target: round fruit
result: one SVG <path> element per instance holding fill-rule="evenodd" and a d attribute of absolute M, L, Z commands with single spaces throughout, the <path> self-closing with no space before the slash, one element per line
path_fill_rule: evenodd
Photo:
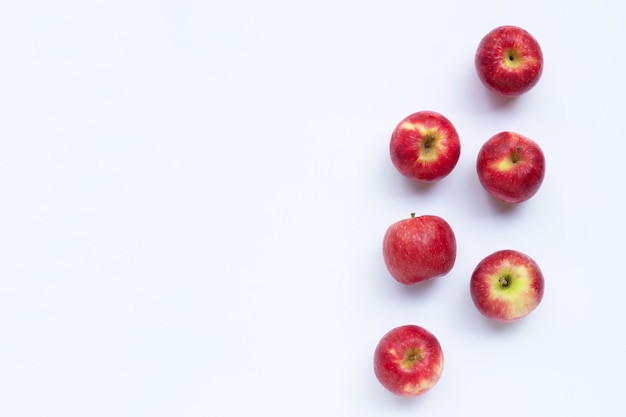
<path fill-rule="evenodd" d="M 513 250 L 500 250 L 486 257 L 478 264 L 472 274 L 470 282 L 470 293 L 473 301 L 478 310 L 486 317 L 501 322 L 509 322 L 523 318 L 535 309 L 542 300 L 544 292 L 544 277 L 537 263 L 526 254 Z"/>
<path fill-rule="evenodd" d="M 543 181 L 545 174 L 545 156 L 537 143 L 526 137 L 514 132 L 500 132 L 485 142 L 479 151 L 476 164 L 476 168 L 479 180 L 484 189 L 497 199 L 509 203 L 520 203 L 529 199 L 537 193 Z"/>
<path fill-rule="evenodd" d="M 392 133 L 390 144 L 390 152 L 392 163 L 401 174 L 415 181 L 428 183 L 437 181 L 448 175 L 456 165 L 460 156 L 460 143 L 458 133 L 450 121 L 441 114 L 430 111 L 421 111 L 410 115 L 403 119 L 396 127 Z"/>
<path fill-rule="evenodd" d="M 374 372 L 380 383 L 389 391 L 400 396 L 418 396 L 432 388 L 439 380 L 443 371 L 444 357 L 439 341 L 432 333 L 422 327 L 414 325 L 404 325 L 391 330 L 382 337 L 375 350 L 374 357 Z"/>
<path fill-rule="evenodd" d="M 504 96 L 518 96 L 528 91 L 536 85 L 540 78 L 543 70 L 543 55 L 539 43 L 530 33 L 523 29 L 515 26 L 501 26 L 490 31 L 480 42 L 475 55 L 475 67 L 479 78 L 486 87 L 494 93 Z"/>
<path fill-rule="evenodd" d="M 454 233 L 449 224 L 441 217 L 430 215 L 416 216 L 413 212 L 410 218 L 401 220 L 391 225 L 386 231 L 383 241 L 383 256 L 385 264 L 392 277 L 399 282 L 407 285 L 416 283 L 447 274 L 452 268 L 456 259 L 456 241 Z"/>

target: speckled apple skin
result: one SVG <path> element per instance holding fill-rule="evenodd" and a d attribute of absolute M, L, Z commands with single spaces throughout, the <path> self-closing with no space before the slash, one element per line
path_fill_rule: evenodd
<path fill-rule="evenodd" d="M 447 274 L 453 268 L 456 258 L 456 241 L 454 233 L 450 225 L 442 217 L 431 215 L 421 215 L 401 220 L 391 225 L 386 231 L 383 241 L 383 255 L 386 266 L 393 278 L 403 284 L 410 285 Z"/>
<path fill-rule="evenodd" d="M 421 326 L 413 325 L 404 325 L 392 329 L 381 338 L 375 350 L 374 357 L 374 372 L 381 385 L 394 394 L 399 396 L 410 397 L 421 395 L 428 391 L 439 381 L 443 371 L 444 359 L 442 348 L 437 338 L 429 331 Z M 407 360 L 408 355 L 418 354 L 418 360 Z"/>
<path fill-rule="evenodd" d="M 490 319 L 501 322 L 510 322 L 518 320 L 526 316 L 536 309 L 542 300 L 544 293 L 544 276 L 539 266 L 530 256 L 515 250 L 506 249 L 492 253 L 479 262 L 472 274 L 470 281 L 470 294 L 475 305 L 481 314 Z M 505 288 L 500 285 L 499 277 L 508 277 L 509 281 Z"/>
<path fill-rule="evenodd" d="M 392 163 L 399 172 L 406 177 L 418 182 L 431 183 L 440 180 L 449 175 L 459 160 L 461 147 L 458 133 L 451 122 L 444 116 L 439 113 L 431 111 L 419 111 L 404 118 L 396 127 L 392 133 L 389 147 Z M 430 146 L 424 145 L 430 141 Z"/>
<path fill-rule="evenodd" d="M 536 39 L 526 30 L 515 26 L 501 26 L 494 29 L 482 38 L 475 53 L 475 66 L 477 74 L 482 83 L 492 92 L 498 95 L 512 97 L 519 96 L 527 92 L 537 84 L 542 74 L 544 63 L 543 54 L 540 46 Z"/>
<path fill-rule="evenodd" d="M 546 164 L 544 153 L 538 144 L 529 138 L 517 133 L 508 131 L 497 133 L 484 143 L 478 153 L 476 164 L 476 168 L 479 180 L 484 189 L 497 199 L 507 203 L 517 204 L 528 200 L 536 194 L 542 185 L 545 176 Z M 517 161 L 513 162 L 511 156 L 517 152 Z"/>

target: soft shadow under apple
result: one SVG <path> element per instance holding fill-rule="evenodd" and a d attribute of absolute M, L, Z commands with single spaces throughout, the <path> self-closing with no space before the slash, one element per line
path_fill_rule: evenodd
<path fill-rule="evenodd" d="M 491 208 L 496 214 L 503 215 L 509 215 L 509 214 L 519 210 L 519 204 L 506 203 L 495 198 L 489 195 L 484 196 L 488 201 L 488 203 Z"/>
<path fill-rule="evenodd" d="M 412 299 L 419 297 L 428 297 L 432 295 L 435 291 L 433 288 L 437 285 L 438 277 L 427 280 L 414 284 L 408 285 L 397 283 L 398 292 L 399 290 L 402 294 Z"/>

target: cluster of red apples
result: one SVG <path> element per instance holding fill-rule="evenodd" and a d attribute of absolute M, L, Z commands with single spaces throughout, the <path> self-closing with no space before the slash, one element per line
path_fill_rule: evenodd
<path fill-rule="evenodd" d="M 501 322 L 510 322 L 523 318 L 536 308 L 542 299 L 544 290 L 544 279 L 538 264 L 527 255 L 515 250 L 506 249 L 490 254 L 480 261 L 472 273 L 469 286 L 471 297 L 478 311 L 487 318 Z M 452 269 L 456 259 L 456 240 L 453 230 L 445 220 L 439 216 L 411 214 L 411 217 L 396 222 L 387 229 L 383 241 L 383 258 L 390 275 L 401 284 L 411 285 L 445 275 Z M 459 136 L 452 123 L 441 114 L 431 111 L 421 111 L 404 118 L 393 131 L 390 143 L 390 153 L 393 164 L 402 175 L 419 182 L 432 183 L 446 177 L 456 165 L 460 156 Z M 374 352 L 374 371 L 379 382 L 392 393 L 402 396 L 415 396 L 423 394 L 437 383 L 442 373 L 444 360 L 441 346 L 436 337 L 425 328 L 415 325 L 404 325 L 393 329 L 382 337 Z M 533 197 L 541 186 L 545 171 L 544 153 L 536 142 L 518 133 L 508 131 L 495 134 L 482 145 L 476 160 L 476 171 L 480 184 L 494 198 L 509 204 L 519 204 Z M 511 26 L 501 26 L 488 33 L 479 43 L 475 56 L 475 66 L 479 79 L 494 94 L 513 97 L 522 95 L 536 85 L 542 73 L 543 57 L 539 44 L 532 35 L 522 28 Z"/>

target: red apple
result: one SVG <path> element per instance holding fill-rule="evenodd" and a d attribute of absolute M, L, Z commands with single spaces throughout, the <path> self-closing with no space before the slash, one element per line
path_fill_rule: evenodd
<path fill-rule="evenodd" d="M 403 119 L 396 127 L 392 133 L 390 144 L 390 151 L 392 163 L 401 174 L 415 181 L 428 183 L 440 180 L 449 174 L 456 165 L 460 156 L 460 143 L 458 134 L 451 122 L 441 114 L 430 111 L 421 111 L 412 114 Z"/>
<path fill-rule="evenodd" d="M 494 29 L 484 36 L 477 49 L 475 56 L 475 67 L 479 78 L 486 87 L 494 93 L 504 96 L 518 96 L 528 91 L 537 84 L 541 76 L 543 68 L 543 55 L 539 44 L 531 34 L 522 28 L 514 26 L 502 26 Z"/>
<path fill-rule="evenodd" d="M 404 325 L 391 330 L 382 337 L 377 346 L 374 355 L 374 369 L 376 377 L 385 388 L 396 395 L 409 397 L 421 395 L 433 387 L 438 381 L 442 373 L 444 360 L 442 350 L 439 342 L 435 336 L 427 330 L 419 326 L 413 325 Z"/>
<path fill-rule="evenodd" d="M 383 255 L 386 266 L 393 278 L 403 284 L 409 285 L 447 274 L 452 268 L 456 259 L 456 240 L 452 229 L 448 223 L 440 217 L 431 215 L 416 216 L 413 212 L 410 218 L 401 220 L 391 225 L 386 231 L 383 241 Z"/>
<path fill-rule="evenodd" d="M 472 299 L 476 307 L 485 317 L 502 322 L 510 322 L 524 317 L 534 310 L 542 300 L 544 292 L 544 280 L 542 272 L 536 262 L 528 256 L 518 251 L 510 250 L 500 250 L 486 257 L 478 264 L 472 274 L 470 284 L 470 291 Z"/>
<path fill-rule="evenodd" d="M 500 132 L 489 139 L 481 148 L 478 154 L 476 167 L 479 180 L 482 185 L 493 197 L 508 203 L 521 203 L 531 198 L 539 190 L 545 175 L 545 156 L 537 143 L 522 135 L 514 132 Z"/>

